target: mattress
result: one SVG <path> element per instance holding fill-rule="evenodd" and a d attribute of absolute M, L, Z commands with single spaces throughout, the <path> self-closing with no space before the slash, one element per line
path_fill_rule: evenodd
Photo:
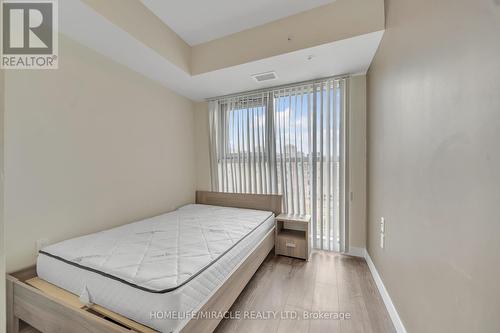
<path fill-rule="evenodd" d="M 200 309 L 210 297 L 226 280 L 270 231 L 274 225 L 274 215 L 270 212 L 194 204 L 185 206 L 175 211 L 116 228 L 54 244 L 41 250 L 37 262 L 37 272 L 39 277 L 79 296 L 83 302 L 98 304 L 124 316 L 162 332 L 177 332 L 189 321 L 191 313 Z"/>

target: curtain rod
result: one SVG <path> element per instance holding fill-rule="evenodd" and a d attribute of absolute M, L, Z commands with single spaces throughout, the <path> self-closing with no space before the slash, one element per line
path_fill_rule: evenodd
<path fill-rule="evenodd" d="M 318 83 L 323 81 L 335 79 L 345 79 L 351 76 L 347 74 L 342 75 L 333 76 L 316 79 L 308 80 L 290 84 L 286 84 L 272 87 L 265 88 L 244 92 L 236 93 L 208 98 L 204 100 L 208 102 L 217 100 L 222 99 L 234 97 L 240 97 L 262 93 L 271 91 L 279 89 L 288 88 L 308 84 L 314 83 Z"/>

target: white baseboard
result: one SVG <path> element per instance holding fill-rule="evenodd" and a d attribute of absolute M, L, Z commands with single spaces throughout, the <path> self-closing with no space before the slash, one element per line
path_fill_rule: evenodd
<path fill-rule="evenodd" d="M 407 333 L 407 332 L 396 309 L 386 288 L 370 256 L 365 249 L 365 259 L 367 263 L 380 294 L 387 309 L 391 319 L 395 328 L 398 333 Z"/>

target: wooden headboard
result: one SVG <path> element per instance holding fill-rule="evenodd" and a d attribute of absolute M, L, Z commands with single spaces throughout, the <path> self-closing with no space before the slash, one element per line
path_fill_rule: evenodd
<path fill-rule="evenodd" d="M 230 193 L 204 191 L 196 191 L 196 204 L 203 204 L 230 207 L 243 208 L 267 211 L 272 211 L 277 217 L 282 211 L 282 195 L 254 194 Z"/>

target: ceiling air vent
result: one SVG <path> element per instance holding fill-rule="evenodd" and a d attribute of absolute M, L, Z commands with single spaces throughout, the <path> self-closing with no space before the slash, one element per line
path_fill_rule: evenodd
<path fill-rule="evenodd" d="M 252 75 L 252 78 L 256 80 L 258 82 L 262 82 L 266 81 L 273 80 L 277 79 L 277 76 L 275 72 L 273 71 L 269 72 L 268 72 L 256 74 Z"/>

